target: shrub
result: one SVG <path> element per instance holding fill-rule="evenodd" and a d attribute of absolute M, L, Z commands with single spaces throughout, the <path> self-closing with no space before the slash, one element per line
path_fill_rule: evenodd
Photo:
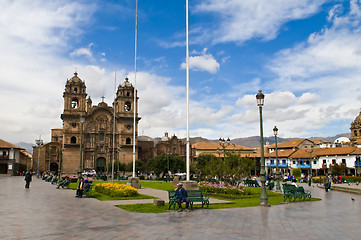
<path fill-rule="evenodd" d="M 301 175 L 301 170 L 297 168 L 296 168 L 292 170 L 294 177 L 300 177 Z"/>
<path fill-rule="evenodd" d="M 99 183 L 101 184 L 96 184 L 94 190 L 100 193 L 113 197 L 131 197 L 138 196 L 139 194 L 138 190 L 128 185 L 115 183 Z"/>
<path fill-rule="evenodd" d="M 249 190 L 244 187 L 241 187 L 233 186 L 229 184 L 224 185 L 222 184 L 215 184 L 208 182 L 200 182 L 198 185 L 200 190 L 204 191 L 208 193 L 217 193 L 221 194 L 238 195 L 250 195 L 251 193 Z"/>

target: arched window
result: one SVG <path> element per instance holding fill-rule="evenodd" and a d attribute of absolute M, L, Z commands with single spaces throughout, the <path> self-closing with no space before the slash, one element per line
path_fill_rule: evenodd
<path fill-rule="evenodd" d="M 99 141 L 104 141 L 104 133 L 100 133 L 99 136 Z"/>
<path fill-rule="evenodd" d="M 126 102 L 125 105 L 125 111 L 130 111 L 131 109 L 131 103 L 130 102 Z"/>
<path fill-rule="evenodd" d="M 127 92 L 127 96 L 129 97 L 130 96 L 130 92 Z"/>
<path fill-rule="evenodd" d="M 79 99 L 73 98 L 71 103 L 71 107 L 74 109 L 78 108 L 78 100 Z"/>
<path fill-rule="evenodd" d="M 357 130 L 354 130 L 354 135 L 356 138 L 357 134 Z"/>
<path fill-rule="evenodd" d="M 131 144 L 131 139 L 129 138 L 126 139 L 126 144 Z"/>
<path fill-rule="evenodd" d="M 71 144 L 75 144 L 76 142 L 76 137 L 74 136 L 72 137 L 71 138 Z"/>
<path fill-rule="evenodd" d="M 74 92 L 77 93 L 77 88 L 74 88 Z"/>

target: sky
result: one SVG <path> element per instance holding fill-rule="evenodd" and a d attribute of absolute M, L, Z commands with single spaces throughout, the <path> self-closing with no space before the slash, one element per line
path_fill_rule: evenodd
<path fill-rule="evenodd" d="M 190 128 L 190 137 L 202 137 L 210 139 L 259 136 L 259 111 L 255 96 L 260 89 L 264 93 L 263 120 L 264 136 L 273 136 L 272 128 L 277 125 L 279 137 L 300 138 L 333 136 L 337 134 L 350 132 L 350 125 L 361 110 L 361 0 L 321 0 L 227 0 L 189 0 Z M 1 105 L 0 124 L 0 138 L 11 143 L 24 142 L 32 143 L 41 136 L 45 142 L 50 141 L 51 128 L 62 128 L 63 96 L 66 80 L 72 77 L 75 71 L 86 84 L 88 94 L 96 106 L 103 97 L 110 106 L 115 96 L 115 87 L 122 83 L 127 76 L 134 85 L 135 41 L 135 0 L 109 1 L 91 0 L 0 0 L 0 101 Z M 139 98 L 139 121 L 138 135 L 161 137 L 165 132 L 182 138 L 186 137 L 186 43 L 185 0 L 138 0 L 137 63 L 136 86 Z"/>

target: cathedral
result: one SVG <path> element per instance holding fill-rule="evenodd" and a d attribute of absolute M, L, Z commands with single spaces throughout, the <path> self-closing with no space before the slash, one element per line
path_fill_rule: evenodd
<path fill-rule="evenodd" d="M 98 172 L 105 172 L 113 159 L 113 153 L 115 161 L 127 163 L 133 161 L 133 143 L 137 144 L 137 133 L 139 118 L 136 111 L 136 138 L 133 140 L 134 109 L 137 109 L 138 96 L 134 104 L 134 94 L 137 94 L 127 77 L 124 82 L 118 86 L 115 99 L 112 106 L 108 106 L 103 100 L 97 105 L 92 105 L 91 97 L 87 97 L 85 82 L 78 77 L 78 73 L 76 71 L 73 77 L 67 80 L 63 94 L 64 102 L 64 108 L 61 117 L 63 124 L 63 128 L 52 129 L 52 135 L 51 142 L 43 146 L 39 151 L 44 152 L 38 155 L 43 157 L 40 171 L 58 171 L 60 166 L 63 174 L 74 174 L 80 171 L 89 170 L 95 170 Z M 56 156 L 52 159 L 47 159 L 47 145 L 57 145 L 53 143 L 60 143 Z M 39 148 L 34 148 L 34 156 L 37 156 L 35 151 Z M 136 160 L 138 157 L 137 148 L 136 150 Z"/>

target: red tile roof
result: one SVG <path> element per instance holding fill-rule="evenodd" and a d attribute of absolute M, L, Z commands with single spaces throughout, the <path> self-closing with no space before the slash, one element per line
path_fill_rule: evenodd
<path fill-rule="evenodd" d="M 19 149 L 25 149 L 16 145 L 5 141 L 1 139 L 0 140 L 0 148 L 5 148 L 12 149 L 10 148 Z"/>
<path fill-rule="evenodd" d="M 199 142 L 192 145 L 192 148 L 194 148 L 198 150 L 210 150 L 223 149 L 219 142 Z M 238 151 L 243 150 L 253 151 L 253 149 L 251 148 L 246 147 L 230 143 L 225 149 L 228 150 L 234 150 Z"/>

